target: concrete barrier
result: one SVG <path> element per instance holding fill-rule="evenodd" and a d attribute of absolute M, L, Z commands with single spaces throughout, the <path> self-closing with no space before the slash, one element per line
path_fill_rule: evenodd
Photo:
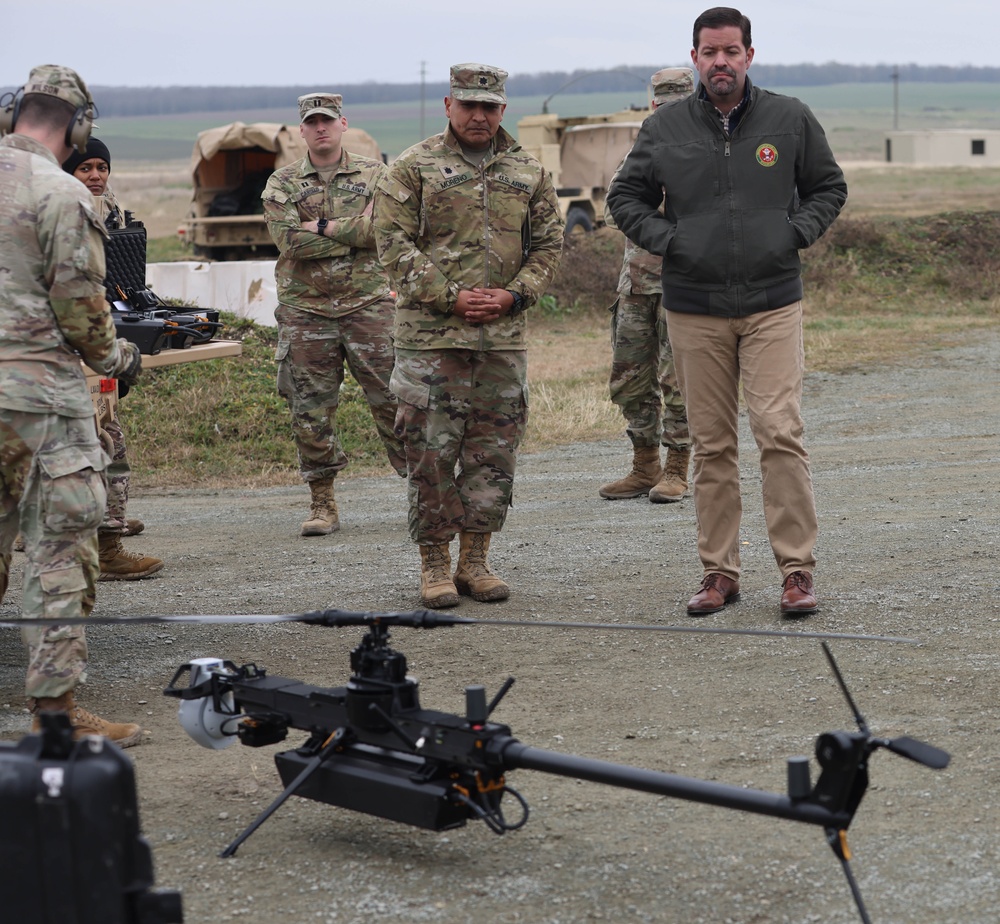
<path fill-rule="evenodd" d="M 147 285 L 162 299 L 174 299 L 203 308 L 227 311 L 269 326 L 276 326 L 274 312 L 278 304 L 274 278 L 275 261 L 244 261 L 222 262 L 187 261 L 170 263 L 147 264 L 146 271 Z"/>

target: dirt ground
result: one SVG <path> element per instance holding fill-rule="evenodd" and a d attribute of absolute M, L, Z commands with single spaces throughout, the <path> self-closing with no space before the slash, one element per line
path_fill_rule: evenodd
<path fill-rule="evenodd" d="M 149 740 L 129 751 L 137 770 L 143 828 L 153 847 L 158 886 L 182 890 L 187 921 L 456 922 L 846 922 L 858 920 L 846 882 L 819 828 L 522 770 L 509 776 L 533 808 L 525 828 L 499 838 L 477 823 L 441 835 L 294 798 L 227 861 L 216 856 L 281 790 L 271 748 L 206 751 L 187 739 L 176 721 L 176 702 L 160 695 L 176 668 L 193 657 L 215 655 L 320 685 L 343 686 L 360 631 L 283 626 L 92 628 L 92 669 L 83 700 L 104 715 L 143 721 Z M 993 922 L 1000 904 L 998 781 L 1000 777 L 1000 608 L 997 601 L 1000 465 L 1000 336 L 930 354 L 917 366 L 807 378 L 806 415 L 821 526 L 818 615 L 785 628 L 913 637 L 919 645 L 837 640 L 832 647 L 857 703 L 878 736 L 909 735 L 946 748 L 954 758 L 947 771 L 933 772 L 883 750 L 871 758 L 871 788 L 851 829 L 855 873 L 874 922 Z M 786 757 L 812 753 L 816 734 L 854 727 L 816 640 L 476 626 L 425 632 L 397 629 L 392 644 L 407 655 L 425 708 L 461 712 L 465 685 L 483 683 L 491 695 L 509 675 L 518 680 L 493 718 L 536 747 L 783 793 Z M 324 607 L 391 611 L 415 607 L 419 559 L 406 537 L 405 488 L 398 478 L 343 478 L 338 484 L 343 529 L 329 538 L 299 539 L 306 495 L 302 487 L 246 491 L 135 492 L 130 511 L 146 520 L 147 533 L 127 543 L 168 563 L 153 580 L 100 585 L 97 615 L 294 613 Z M 514 587 L 505 604 L 462 603 L 462 615 L 690 626 L 683 607 L 699 581 L 692 502 L 601 501 L 596 488 L 626 468 L 625 439 L 530 454 L 520 461 L 514 510 L 494 546 L 493 565 Z M 762 523 L 756 451 L 744 432 L 743 600 L 702 623 L 720 627 L 779 629 L 777 575 Z M 0 631 L 0 733 L 16 739 L 29 725 L 21 695 L 24 655 L 15 630 Z M 20 569 L 0 618 L 16 617 Z"/>

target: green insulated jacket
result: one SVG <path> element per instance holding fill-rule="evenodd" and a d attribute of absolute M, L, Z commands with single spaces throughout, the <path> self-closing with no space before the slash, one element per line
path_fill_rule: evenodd
<path fill-rule="evenodd" d="M 731 134 L 727 134 L 713 105 L 696 94 L 676 104 L 659 109 L 645 120 L 634 145 L 606 198 L 618 227 L 640 247 L 661 256 L 664 305 L 669 310 L 734 318 L 791 304 L 802 297 L 798 250 L 814 243 L 833 222 L 847 199 L 847 185 L 818 121 L 801 101 L 751 86 L 747 109 Z"/>
<path fill-rule="evenodd" d="M 397 293 L 395 346 L 406 349 L 452 349 L 500 350 L 525 349 L 525 320 L 523 314 L 505 315 L 488 324 L 472 325 L 451 313 L 460 290 L 478 287 L 506 289 L 523 296 L 525 308 L 536 302 L 550 283 L 558 267 L 562 246 L 563 224 L 552 180 L 540 164 L 501 128 L 494 140 L 495 151 L 477 167 L 467 162 L 449 126 L 444 134 L 432 137 L 403 152 L 377 187 L 374 220 L 379 255 Z"/>

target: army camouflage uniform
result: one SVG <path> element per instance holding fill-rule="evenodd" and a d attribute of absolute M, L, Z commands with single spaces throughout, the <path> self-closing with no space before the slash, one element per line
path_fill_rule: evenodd
<path fill-rule="evenodd" d="M 110 444 L 104 447 L 111 460 L 105 472 L 106 479 L 107 501 L 104 516 L 99 528 L 100 533 L 106 532 L 121 536 L 128 532 L 127 509 L 131 470 L 127 455 L 127 446 L 124 433 L 116 410 L 113 417 L 105 423 L 103 429 L 110 440 Z"/>
<path fill-rule="evenodd" d="M 97 438 L 93 409 L 79 358 L 103 375 L 120 375 L 136 358 L 135 346 L 115 337 L 115 330 L 104 297 L 103 227 L 92 210 L 91 195 L 81 183 L 64 173 L 48 148 L 24 134 L 10 134 L 0 141 L 0 354 L 0 597 L 7 588 L 13 540 L 20 526 L 27 554 L 21 612 L 26 617 L 81 617 L 92 612 L 98 568 L 96 528 L 101 521 L 106 497 L 102 474 L 108 461 Z M 86 677 L 87 649 L 82 626 L 57 626 L 24 630 L 31 657 L 25 688 L 29 697 L 61 697 Z"/>
<path fill-rule="evenodd" d="M 160 571 L 164 566 L 160 559 L 125 549 L 121 541 L 123 536 L 142 531 L 141 521 L 127 519 L 127 508 L 131 476 L 126 439 L 119 415 L 119 403 L 115 402 L 111 419 L 99 422 L 101 443 L 111 460 L 104 474 L 107 493 L 107 503 L 102 521 L 98 529 L 99 581 L 144 579 Z M 87 182 L 93 174 L 89 169 L 82 175 L 77 175 L 81 165 L 94 160 L 105 163 L 109 177 L 111 170 L 111 154 L 106 143 L 91 135 L 85 146 L 74 151 L 62 165 L 63 171 L 81 181 L 92 195 L 91 205 L 108 232 L 126 227 L 126 217 L 106 177 L 102 193 L 96 195 Z M 118 382 L 119 398 L 128 392 L 127 385 Z"/>
<path fill-rule="evenodd" d="M 633 471 L 623 479 L 601 486 L 600 495 L 607 498 L 627 498 L 649 493 L 650 499 L 659 502 L 679 500 L 687 490 L 687 468 L 691 445 L 685 403 L 679 388 L 667 328 L 666 312 L 662 302 L 662 258 L 647 252 L 626 238 L 616 300 L 611 307 L 612 366 L 609 381 L 610 400 L 620 409 L 627 422 L 626 432 L 634 449 Z M 679 100 L 693 91 L 693 73 L 687 68 L 664 68 L 651 76 L 656 107 Z M 668 468 L 660 468 L 659 445 L 667 448 Z M 608 209 L 605 213 L 607 226 L 617 227 Z M 625 159 L 611 179 L 612 185 Z"/>
<path fill-rule="evenodd" d="M 397 403 L 388 385 L 393 365 L 392 321 L 393 305 L 386 276 L 378 261 L 370 217 L 363 215 L 385 170 L 383 163 L 344 151 L 339 165 L 326 183 L 308 157 L 273 172 L 262 195 L 267 226 L 280 252 L 275 272 L 279 306 L 275 313 L 280 334 L 277 350 L 279 393 L 287 400 L 291 413 L 302 478 L 311 483 L 334 477 L 348 462 L 338 438 L 335 422 L 345 362 L 365 394 L 391 465 L 402 477 L 407 471 L 401 443 L 393 430 Z M 302 229 L 301 222 L 326 217 L 330 222 L 325 237 Z"/>
<path fill-rule="evenodd" d="M 99 218 L 108 229 L 125 227 L 125 214 L 109 184 L 102 195 L 94 198 L 94 204 Z"/>
<path fill-rule="evenodd" d="M 410 537 L 421 546 L 447 544 L 460 531 L 491 533 L 501 529 L 511 501 L 516 453 L 528 418 L 525 316 L 513 310 L 486 324 L 473 324 L 452 313 L 460 291 L 479 287 L 505 289 L 521 298 L 521 310 L 534 304 L 552 281 L 561 255 L 563 224 L 551 179 L 543 167 L 500 127 L 490 149 L 477 165 L 466 158 L 450 124 L 447 130 L 408 149 L 391 166 L 378 188 L 374 219 L 379 255 L 397 291 L 395 335 L 397 355 L 391 385 L 400 402 L 396 432 L 404 438 L 409 467 Z"/>
<path fill-rule="evenodd" d="M 672 353 L 667 335 L 660 277 L 662 260 L 627 240 L 618 287 L 618 298 L 612 307 L 611 333 L 613 352 L 609 389 L 612 402 L 619 407 L 628 424 L 627 433 L 634 448 L 655 447 L 661 444 L 669 449 L 686 450 L 690 448 L 686 409 L 678 387 Z"/>
<path fill-rule="evenodd" d="M 111 460 L 105 472 L 105 478 L 108 498 L 104 516 L 98 533 L 113 533 L 120 536 L 127 534 L 128 526 L 126 515 L 130 485 L 131 469 L 128 459 L 126 437 L 120 422 L 117 406 L 112 419 L 106 422 L 103 429 L 112 442 L 104 447 Z M 114 227 L 121 228 L 125 226 L 124 214 L 110 185 L 100 197 L 93 197 L 92 201 L 99 218 L 106 228 Z"/>

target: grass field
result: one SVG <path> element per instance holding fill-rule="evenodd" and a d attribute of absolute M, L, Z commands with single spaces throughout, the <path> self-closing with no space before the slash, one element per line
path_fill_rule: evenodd
<path fill-rule="evenodd" d="M 966 210 L 925 216 L 840 219 L 820 242 L 803 254 L 805 289 L 805 338 L 808 369 L 833 373 L 894 363 L 976 336 L 977 331 L 994 329 L 1000 319 L 1000 257 L 993 243 L 1000 235 L 1000 212 Z M 172 366 L 146 374 L 126 400 L 133 470 L 143 485 L 204 484 L 253 485 L 296 482 L 298 478 L 286 411 L 274 388 L 276 331 L 232 319 L 227 335 L 244 339 L 243 357 Z M 606 228 L 590 234 L 574 236 L 567 244 L 558 276 L 548 295 L 529 315 L 529 376 L 532 409 L 523 451 L 582 441 L 620 438 L 627 453 L 623 419 L 607 397 L 611 353 L 607 307 L 614 300 L 622 249 L 622 236 Z M 349 376 L 342 392 L 338 421 L 354 472 L 389 472 L 362 393 Z"/>
<path fill-rule="evenodd" d="M 829 135 L 837 156 L 851 159 L 882 159 L 884 132 L 893 128 L 893 92 L 890 84 L 844 84 L 818 87 L 768 88 L 800 98 L 813 108 Z M 298 122 L 293 99 L 287 108 L 248 110 L 150 117 L 101 118 L 99 134 L 116 156 L 130 160 L 159 161 L 189 157 L 197 132 L 233 121 L 255 121 Z M 997 84 L 954 83 L 950 84 L 912 83 L 899 86 L 899 129 L 983 128 L 1000 130 L 1000 89 Z M 347 99 L 345 113 L 351 123 L 370 131 L 390 157 L 444 127 L 443 103 L 439 98 L 426 101 L 422 133 L 419 101 L 351 106 Z M 561 94 L 549 102 L 549 110 L 566 117 L 608 112 L 648 103 L 644 89 L 637 84 L 635 91 L 614 93 Z M 510 98 L 504 124 L 516 134 L 516 121 L 526 115 L 542 112 L 543 96 Z"/>
<path fill-rule="evenodd" d="M 893 125 L 891 86 L 854 85 L 796 89 L 822 119 L 847 176 L 851 196 L 843 216 L 819 244 L 805 253 L 807 365 L 827 372 L 890 363 L 972 336 L 1000 321 L 1000 265 L 995 242 L 1000 236 L 1000 168 L 918 168 L 880 163 L 885 131 Z M 298 478 L 286 411 L 274 391 L 274 330 L 242 328 L 229 333 L 246 338 L 243 359 L 183 365 L 148 374 L 127 400 L 134 471 L 143 485 L 295 482 Z M 525 451 L 570 441 L 623 437 L 624 423 L 606 395 L 610 352 L 607 307 L 614 299 L 622 245 L 621 236 L 605 230 L 570 243 L 552 296 L 530 314 L 532 413 Z M 197 131 L 230 121 L 295 121 L 293 109 L 147 119 L 103 119 L 100 134 L 114 153 L 112 181 L 122 203 L 144 221 L 150 233 L 148 262 L 185 258 L 174 233 L 190 202 L 189 154 Z M 900 128 L 1000 128 L 1000 98 L 995 85 L 911 85 L 900 87 Z M 349 377 L 342 396 L 341 415 L 347 450 L 356 461 L 353 471 L 387 471 L 361 391 Z M 374 105 L 347 112 L 350 120 L 372 132 L 391 155 L 420 136 L 419 103 Z M 549 109 L 564 116 L 609 111 L 643 101 L 641 87 L 637 95 L 599 94 L 558 96 Z M 511 100 L 506 123 L 542 109 L 542 97 Z M 440 129 L 440 101 L 427 103 L 426 133 Z"/>

